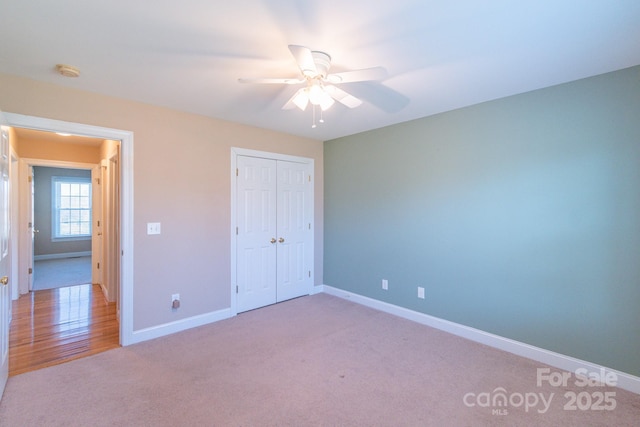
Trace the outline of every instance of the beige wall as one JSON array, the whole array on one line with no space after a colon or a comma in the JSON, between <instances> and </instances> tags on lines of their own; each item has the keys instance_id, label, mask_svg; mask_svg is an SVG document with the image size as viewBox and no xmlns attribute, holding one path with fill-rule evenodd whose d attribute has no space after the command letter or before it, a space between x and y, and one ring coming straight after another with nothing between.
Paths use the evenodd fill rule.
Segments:
<instances>
[{"instance_id":1,"label":"beige wall","mask_svg":"<svg viewBox=\"0 0 640 427\"><path fill-rule=\"evenodd\" d=\"M132 131L134 136L134 331L228 308L230 302L230 147L239 147L313 158L315 162L315 284L322 284L323 226L323 146L321 142L153 106L0 74L0 111ZM146 236L146 222L162 222L162 235ZM170 307L170 298L172 293L181 293L181 308L173 313Z\"/></svg>"}]
</instances>

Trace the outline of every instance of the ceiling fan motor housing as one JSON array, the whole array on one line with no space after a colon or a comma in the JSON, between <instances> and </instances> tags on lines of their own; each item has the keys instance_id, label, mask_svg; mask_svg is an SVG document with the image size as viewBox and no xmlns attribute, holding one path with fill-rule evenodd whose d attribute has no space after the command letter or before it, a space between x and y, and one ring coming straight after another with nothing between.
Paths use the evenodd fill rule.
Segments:
<instances>
[{"instance_id":1,"label":"ceiling fan motor housing","mask_svg":"<svg viewBox=\"0 0 640 427\"><path fill-rule=\"evenodd\" d=\"M316 68L316 72L314 75L310 75L304 74L308 77L314 78L316 77L325 78L331 65L331 57L327 53L319 51L311 51L312 55Z\"/></svg>"}]
</instances>

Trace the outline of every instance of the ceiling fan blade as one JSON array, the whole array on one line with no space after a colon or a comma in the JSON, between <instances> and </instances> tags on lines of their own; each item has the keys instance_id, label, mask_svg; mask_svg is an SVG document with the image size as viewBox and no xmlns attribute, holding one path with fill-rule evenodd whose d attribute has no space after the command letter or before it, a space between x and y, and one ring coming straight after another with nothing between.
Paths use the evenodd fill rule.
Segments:
<instances>
[{"instance_id":1,"label":"ceiling fan blade","mask_svg":"<svg viewBox=\"0 0 640 427\"><path fill-rule=\"evenodd\" d=\"M361 105L362 101L346 92L345 91L334 86L324 86L325 91L335 100L350 108L355 108Z\"/></svg>"},{"instance_id":2,"label":"ceiling fan blade","mask_svg":"<svg viewBox=\"0 0 640 427\"><path fill-rule=\"evenodd\" d=\"M306 82L304 79L296 78L239 78L238 81L239 83L262 84L298 84Z\"/></svg>"},{"instance_id":3,"label":"ceiling fan blade","mask_svg":"<svg viewBox=\"0 0 640 427\"><path fill-rule=\"evenodd\" d=\"M289 49L297 63L303 75L317 75L318 73L315 62L313 57L312 52L309 48L303 46L293 45L288 45Z\"/></svg>"},{"instance_id":4,"label":"ceiling fan blade","mask_svg":"<svg viewBox=\"0 0 640 427\"><path fill-rule=\"evenodd\" d=\"M383 111L390 113L397 113L406 107L410 102L409 98L402 94L388 87L381 83L373 81L353 83L348 85L348 90L356 96L375 106Z\"/></svg>"},{"instance_id":5,"label":"ceiling fan blade","mask_svg":"<svg viewBox=\"0 0 640 427\"><path fill-rule=\"evenodd\" d=\"M326 79L328 82L335 84L377 80L383 80L389 75L384 67L373 67L364 69L350 71L339 73L329 74Z\"/></svg>"}]
</instances>

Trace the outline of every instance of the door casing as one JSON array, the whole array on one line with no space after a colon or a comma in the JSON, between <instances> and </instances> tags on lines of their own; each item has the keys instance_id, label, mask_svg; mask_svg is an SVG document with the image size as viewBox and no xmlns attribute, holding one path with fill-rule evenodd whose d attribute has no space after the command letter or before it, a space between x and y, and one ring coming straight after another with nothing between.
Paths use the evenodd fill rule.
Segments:
<instances>
[{"instance_id":1,"label":"door casing","mask_svg":"<svg viewBox=\"0 0 640 427\"><path fill-rule=\"evenodd\" d=\"M8 126L47 131L68 133L112 140L119 140L121 149L120 182L120 216L121 220L119 232L121 253L120 262L120 292L118 296L120 331L120 345L125 346L146 340L143 336L136 337L133 328L133 191L133 132L122 130L24 115L11 113L4 113Z\"/></svg>"},{"instance_id":2,"label":"door casing","mask_svg":"<svg viewBox=\"0 0 640 427\"><path fill-rule=\"evenodd\" d=\"M22 231L19 237L19 244L22 249L19 250L19 266L18 281L16 285L17 289L19 295L25 294L32 290L34 273L28 273L29 269L34 270L34 250L33 245L34 230L38 225L34 224L33 211L33 181L28 182L28 177L33 175L33 167L35 166L89 170L96 166L89 163L70 162L25 158L19 158L19 167L20 183L25 183L29 182L29 187L20 187L16 190L19 192L19 207L17 207L20 212L18 224L14 224ZM95 263L96 259L92 254L92 263Z\"/></svg>"}]
</instances>

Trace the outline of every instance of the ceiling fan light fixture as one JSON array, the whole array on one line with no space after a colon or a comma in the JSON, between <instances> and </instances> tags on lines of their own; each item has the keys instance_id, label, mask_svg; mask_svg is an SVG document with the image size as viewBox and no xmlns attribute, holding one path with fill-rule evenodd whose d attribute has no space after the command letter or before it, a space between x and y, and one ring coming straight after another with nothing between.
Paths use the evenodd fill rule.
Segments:
<instances>
[{"instance_id":1,"label":"ceiling fan light fixture","mask_svg":"<svg viewBox=\"0 0 640 427\"><path fill-rule=\"evenodd\" d=\"M307 88L303 88L305 89L300 89L294 97L291 102L293 102L300 110L304 111L306 108L309 102L309 97L307 93Z\"/></svg>"},{"instance_id":2,"label":"ceiling fan light fixture","mask_svg":"<svg viewBox=\"0 0 640 427\"><path fill-rule=\"evenodd\" d=\"M329 109L334 103L334 99L327 93L323 91L321 99L319 104L323 112Z\"/></svg>"},{"instance_id":3,"label":"ceiling fan light fixture","mask_svg":"<svg viewBox=\"0 0 640 427\"><path fill-rule=\"evenodd\" d=\"M319 83L316 81L308 87L308 97L310 102L314 105L320 105L323 98L323 94L325 94L325 93Z\"/></svg>"},{"instance_id":4,"label":"ceiling fan light fixture","mask_svg":"<svg viewBox=\"0 0 640 427\"><path fill-rule=\"evenodd\" d=\"M328 109L333 105L334 101L332 97L325 89L321 83L317 80L312 80L306 89L308 97L310 103L315 106L319 106L324 112Z\"/></svg>"}]
</instances>

